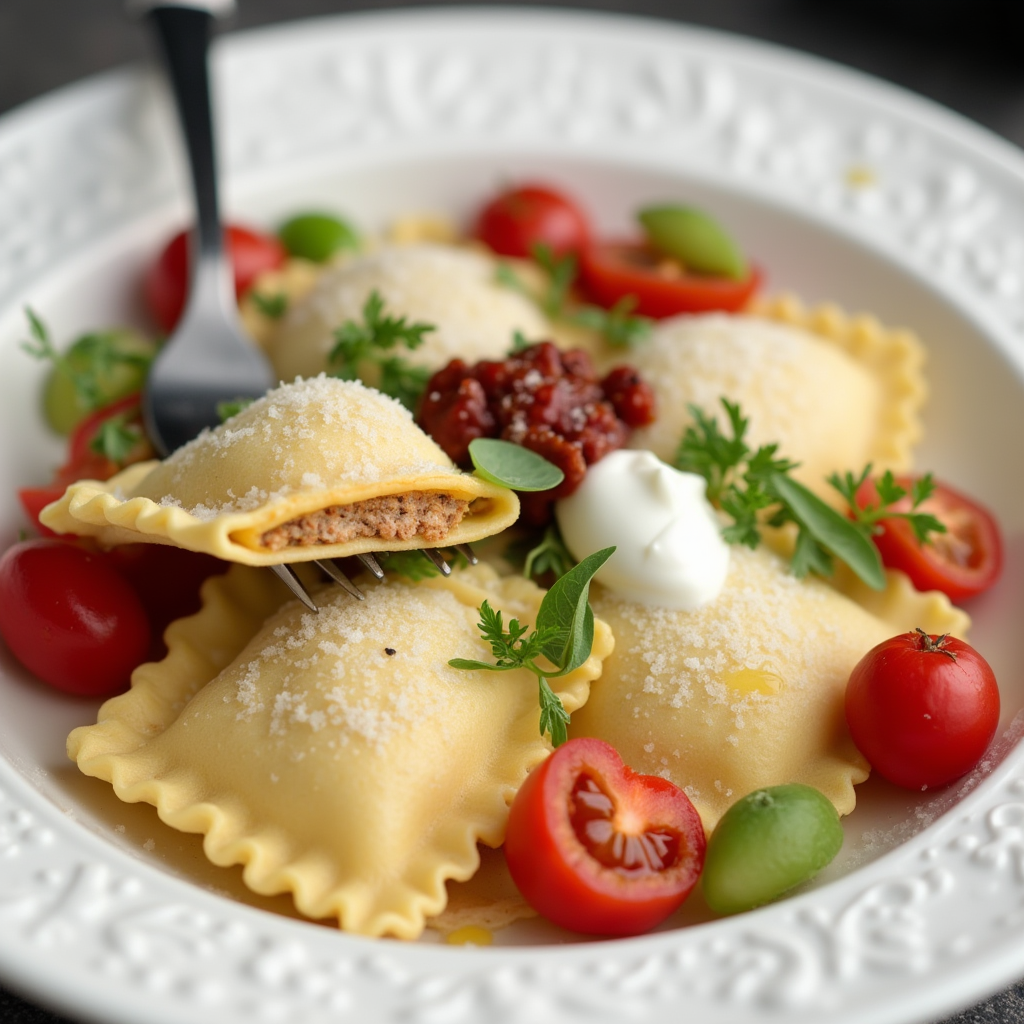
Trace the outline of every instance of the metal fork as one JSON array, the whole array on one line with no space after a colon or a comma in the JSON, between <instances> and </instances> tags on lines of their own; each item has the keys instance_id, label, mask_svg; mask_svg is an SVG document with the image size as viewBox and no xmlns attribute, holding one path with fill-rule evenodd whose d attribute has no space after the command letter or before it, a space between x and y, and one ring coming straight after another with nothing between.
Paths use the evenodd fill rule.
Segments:
<instances>
[{"instance_id":1,"label":"metal fork","mask_svg":"<svg viewBox=\"0 0 1024 1024\"><path fill-rule=\"evenodd\" d=\"M215 8L219 14L233 8L233 2L197 3L137 0L132 7L145 13L158 39L186 144L195 203L196 225L190 241L191 277L187 302L181 320L151 366L142 402L146 430L157 451L164 457L205 429L221 422L217 407L223 402L263 396L276 382L269 360L246 338L240 325L218 208L216 168L207 55ZM292 568L283 564L270 566L294 595L315 612L318 608ZM315 563L351 595L362 600L364 595L333 560L320 560ZM446 576L452 571L439 551L427 548L423 554ZM372 554L356 556L379 581L385 574ZM477 560L465 544L458 549L473 563Z\"/></svg>"}]
</instances>

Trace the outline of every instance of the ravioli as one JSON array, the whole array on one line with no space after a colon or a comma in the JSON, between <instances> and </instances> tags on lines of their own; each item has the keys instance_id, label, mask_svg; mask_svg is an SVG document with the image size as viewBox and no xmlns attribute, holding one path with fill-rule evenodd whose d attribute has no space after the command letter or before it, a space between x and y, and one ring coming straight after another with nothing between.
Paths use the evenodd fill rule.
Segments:
<instances>
[{"instance_id":1,"label":"ravioli","mask_svg":"<svg viewBox=\"0 0 1024 1024\"><path fill-rule=\"evenodd\" d=\"M425 243L387 247L325 269L313 287L285 313L267 344L267 353L282 380L317 374L327 369L336 329L348 320L362 322L364 302L375 289L383 299L385 313L434 326L417 349L402 354L408 362L437 370L456 357L471 362L505 357L518 330L532 341L546 337L550 329L546 319L529 299L496 283L496 261L481 253L448 245Z\"/></svg>"},{"instance_id":2,"label":"ravioli","mask_svg":"<svg viewBox=\"0 0 1024 1024\"><path fill-rule=\"evenodd\" d=\"M760 787L798 782L819 788L843 815L855 807L854 785L866 779L869 768L845 728L844 693L851 669L870 648L928 616L924 625L934 631L967 624L963 615L934 596L908 593L894 580L883 620L818 579L796 580L786 561L762 547L756 551L734 546L729 574L721 595L698 610L686 612L634 603L595 585L590 598L595 613L610 625L617 643L585 708L571 719L570 736L596 736L613 744L633 770L665 777L686 790L710 831L733 801Z\"/></svg>"},{"instance_id":3,"label":"ravioli","mask_svg":"<svg viewBox=\"0 0 1024 1024\"><path fill-rule=\"evenodd\" d=\"M317 594L318 616L293 601L280 606L283 589L269 574L239 566L204 585L204 610L169 627L166 660L137 669L129 692L102 705L97 724L76 729L69 738L68 751L83 772L111 782L120 800L151 802L166 823L183 831L205 833L204 852L217 865L243 864L245 884L262 895L291 891L299 911L313 918L336 916L344 929L366 935L414 938L446 904L445 881L469 879L480 863L477 841L496 847L503 841L508 805L529 770L551 751L539 732L537 681L526 669L503 673L467 672L448 667L450 657L491 660L476 625L482 600L527 623L534 619L544 592L521 578L500 579L486 566L418 584L395 580L366 588L366 601L356 602L337 588ZM581 706L613 643L608 627L597 621L592 655L576 672L551 682L571 713Z\"/></svg>"},{"instance_id":4,"label":"ravioli","mask_svg":"<svg viewBox=\"0 0 1024 1024\"><path fill-rule=\"evenodd\" d=\"M758 305L758 316L713 314L677 317L658 323L650 340L631 351L631 361L656 391L659 417L653 425L634 432L628 446L651 451L671 463L686 428L694 422L687 406L693 404L725 423L722 395L737 403L749 421L747 440L751 447L778 442L780 454L801 464L792 475L820 493L830 494L824 480L833 472L858 471L869 461L879 470L907 471L910 467L913 448L921 434L919 414L925 395L922 346L911 332L886 330L869 317L848 318L833 306L806 311L794 298L784 298Z\"/></svg>"},{"instance_id":5,"label":"ravioli","mask_svg":"<svg viewBox=\"0 0 1024 1024\"><path fill-rule=\"evenodd\" d=\"M171 544L247 564L262 565L472 542L499 532L517 520L519 505L514 492L460 471L399 403L359 383L321 376L278 387L217 428L200 435L163 461L136 464L105 482L84 480L71 485L63 497L45 509L40 520L59 532L96 536L105 545L147 541Z\"/></svg>"}]
</instances>

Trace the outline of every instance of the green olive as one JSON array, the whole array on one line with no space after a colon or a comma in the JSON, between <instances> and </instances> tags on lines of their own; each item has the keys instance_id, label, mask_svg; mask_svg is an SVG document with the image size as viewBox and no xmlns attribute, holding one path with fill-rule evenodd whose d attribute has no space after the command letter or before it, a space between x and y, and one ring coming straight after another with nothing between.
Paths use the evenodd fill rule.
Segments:
<instances>
[{"instance_id":1,"label":"green olive","mask_svg":"<svg viewBox=\"0 0 1024 1024\"><path fill-rule=\"evenodd\" d=\"M665 254L678 260L688 269L698 273L741 279L748 274L747 262L737 244L715 219L695 208L678 205L664 205L642 209L638 216L651 245Z\"/></svg>"},{"instance_id":2,"label":"green olive","mask_svg":"<svg viewBox=\"0 0 1024 1024\"><path fill-rule=\"evenodd\" d=\"M53 366L44 386L43 397L44 416L49 426L59 434L68 434L90 413L142 388L155 350L154 342L130 330L117 329L82 336L74 342L65 354L62 362ZM80 380L77 387L74 378Z\"/></svg>"},{"instance_id":3,"label":"green olive","mask_svg":"<svg viewBox=\"0 0 1024 1024\"><path fill-rule=\"evenodd\" d=\"M832 860L842 846L843 833L838 814L831 802L818 790L802 784L789 784L757 790L736 802L719 821L708 842L702 885L707 904L722 915L745 911L771 901L812 877Z\"/></svg>"},{"instance_id":4,"label":"green olive","mask_svg":"<svg viewBox=\"0 0 1024 1024\"><path fill-rule=\"evenodd\" d=\"M342 249L356 249L359 245L359 236L351 225L337 217L326 213L312 212L298 215L288 220L279 230L279 238L291 255L315 262L324 262Z\"/></svg>"}]
</instances>

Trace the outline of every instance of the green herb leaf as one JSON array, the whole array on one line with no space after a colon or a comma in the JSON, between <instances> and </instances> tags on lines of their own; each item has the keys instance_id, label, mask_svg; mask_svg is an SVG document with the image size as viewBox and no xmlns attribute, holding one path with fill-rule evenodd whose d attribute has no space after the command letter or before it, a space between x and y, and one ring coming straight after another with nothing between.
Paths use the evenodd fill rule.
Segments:
<instances>
[{"instance_id":1,"label":"green herb leaf","mask_svg":"<svg viewBox=\"0 0 1024 1024\"><path fill-rule=\"evenodd\" d=\"M481 605L478 627L482 637L490 646L495 660L493 664L471 659L453 658L447 663L454 668L467 670L504 671L516 668L526 668L537 677L540 709L540 733L549 735L555 747L566 741L569 717L559 697L551 689L547 680L570 673L584 663L591 653L594 633L594 616L587 600L590 580L615 549L608 548L591 555L559 580L545 597L538 612L536 628L531 631L513 618L505 627L501 612L492 608L486 599ZM538 666L535 660L543 655L557 667L552 671Z\"/></svg>"},{"instance_id":2,"label":"green herb leaf","mask_svg":"<svg viewBox=\"0 0 1024 1024\"><path fill-rule=\"evenodd\" d=\"M271 319L280 319L287 310L288 306L288 298L286 294L282 293L267 295L254 291L250 291L249 297L260 313Z\"/></svg>"},{"instance_id":3,"label":"green herb leaf","mask_svg":"<svg viewBox=\"0 0 1024 1024\"><path fill-rule=\"evenodd\" d=\"M544 647L543 652L548 659L558 666L561 674L569 673L581 665L589 656L592 648L594 629L593 613L588 604L589 588L593 577L614 551L615 547L608 547L588 556L558 580L548 591L543 600L537 616L537 628L541 631L547 630L558 631Z\"/></svg>"},{"instance_id":4,"label":"green herb leaf","mask_svg":"<svg viewBox=\"0 0 1024 1024\"><path fill-rule=\"evenodd\" d=\"M128 414L121 414L104 420L90 442L89 447L93 451L119 466L123 466L134 448L139 444L143 437L142 431L135 425L128 422Z\"/></svg>"},{"instance_id":5,"label":"green herb leaf","mask_svg":"<svg viewBox=\"0 0 1024 1024\"><path fill-rule=\"evenodd\" d=\"M232 400L224 400L217 403L216 410L218 417L222 423L236 415L252 404L253 399L240 397Z\"/></svg>"},{"instance_id":6,"label":"green herb leaf","mask_svg":"<svg viewBox=\"0 0 1024 1024\"><path fill-rule=\"evenodd\" d=\"M737 244L716 220L701 210L681 205L664 205L645 208L637 214L651 246L678 260L687 268L698 273L728 277L739 281L747 275L747 263Z\"/></svg>"},{"instance_id":7,"label":"green herb leaf","mask_svg":"<svg viewBox=\"0 0 1024 1024\"><path fill-rule=\"evenodd\" d=\"M408 323L406 318L385 315L382 296L375 290L370 293L363 307L363 322L347 321L334 332L335 344L329 356L328 365L330 374L344 380L362 379L361 373L367 364L377 366L380 377L377 389L399 400L410 410L414 410L430 376L426 369L409 364L404 358L393 353L396 348L416 349L423 343L425 334L436 329L433 325L422 323Z\"/></svg>"},{"instance_id":8,"label":"green herb leaf","mask_svg":"<svg viewBox=\"0 0 1024 1024\"><path fill-rule=\"evenodd\" d=\"M489 438L475 438L467 447L477 475L490 482L519 491L545 491L557 486L564 480L564 474L560 469L542 456L522 446L504 440Z\"/></svg>"},{"instance_id":9,"label":"green herb leaf","mask_svg":"<svg viewBox=\"0 0 1024 1024\"><path fill-rule=\"evenodd\" d=\"M375 555L382 568L405 578L415 581L431 578L441 575L441 571L418 549L401 551L381 552ZM460 552L453 552L453 556L449 561L450 566L462 568L469 564L466 559Z\"/></svg>"},{"instance_id":10,"label":"green herb leaf","mask_svg":"<svg viewBox=\"0 0 1024 1024\"><path fill-rule=\"evenodd\" d=\"M556 579L568 572L577 563L565 545L557 526L551 523L545 530L541 539L537 540L536 535L528 536L509 545L504 552L505 558L520 567L525 577L538 580L550 574Z\"/></svg>"}]
</instances>

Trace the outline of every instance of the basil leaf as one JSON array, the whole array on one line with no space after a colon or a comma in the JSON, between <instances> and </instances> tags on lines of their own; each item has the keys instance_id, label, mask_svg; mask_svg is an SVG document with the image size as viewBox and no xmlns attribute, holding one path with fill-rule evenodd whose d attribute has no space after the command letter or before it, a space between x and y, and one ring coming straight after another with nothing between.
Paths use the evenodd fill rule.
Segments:
<instances>
[{"instance_id":1,"label":"basil leaf","mask_svg":"<svg viewBox=\"0 0 1024 1024\"><path fill-rule=\"evenodd\" d=\"M637 214L652 246L669 256L677 259L687 268L699 273L722 276L739 280L747 275L747 264L737 244L715 219L698 209L677 204L645 208Z\"/></svg>"},{"instance_id":2,"label":"basil leaf","mask_svg":"<svg viewBox=\"0 0 1024 1024\"><path fill-rule=\"evenodd\" d=\"M560 674L566 674L578 667L591 655L594 631L594 617L588 603L589 589L593 577L614 551L615 547L608 547L588 556L572 569L557 580L545 596L538 612L536 627L540 631L550 628L566 630L563 634L544 645L542 653L560 669Z\"/></svg>"},{"instance_id":3,"label":"basil leaf","mask_svg":"<svg viewBox=\"0 0 1024 1024\"><path fill-rule=\"evenodd\" d=\"M852 522L793 479L778 473L772 473L766 483L767 488L790 507L808 533L823 547L847 563L854 572L869 586L876 590L884 590L886 579L881 559L873 542Z\"/></svg>"},{"instance_id":4,"label":"basil leaf","mask_svg":"<svg viewBox=\"0 0 1024 1024\"><path fill-rule=\"evenodd\" d=\"M490 482L519 491L533 492L549 490L562 482L564 475L560 469L542 456L521 446L504 440L488 438L477 438L469 443L469 454L478 476Z\"/></svg>"}]
</instances>

